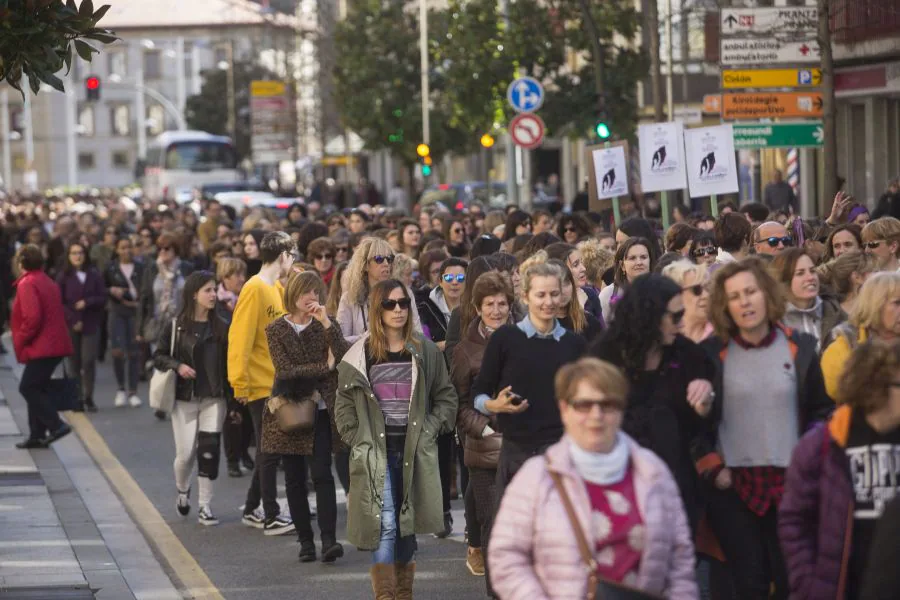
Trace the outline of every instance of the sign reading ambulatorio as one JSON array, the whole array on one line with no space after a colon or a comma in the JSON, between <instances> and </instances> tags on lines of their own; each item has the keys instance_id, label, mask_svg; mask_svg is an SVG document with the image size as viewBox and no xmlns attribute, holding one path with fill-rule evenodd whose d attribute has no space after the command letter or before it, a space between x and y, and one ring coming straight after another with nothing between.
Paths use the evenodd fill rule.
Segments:
<instances>
[{"instance_id":1,"label":"sign reading ambulatorio","mask_svg":"<svg viewBox=\"0 0 900 600\"><path fill-rule=\"evenodd\" d=\"M769 38L738 38L732 39L722 38L720 48L720 62L724 65L752 65L785 64L818 62L820 58L820 49L817 40L798 41L786 40L771 37Z\"/></svg>"}]
</instances>

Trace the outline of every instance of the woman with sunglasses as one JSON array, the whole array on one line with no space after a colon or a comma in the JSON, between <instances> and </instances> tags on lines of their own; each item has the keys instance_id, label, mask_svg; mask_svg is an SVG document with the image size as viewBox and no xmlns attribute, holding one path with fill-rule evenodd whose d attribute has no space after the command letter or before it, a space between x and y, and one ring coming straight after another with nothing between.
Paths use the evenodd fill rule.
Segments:
<instances>
[{"instance_id":1,"label":"woman with sunglasses","mask_svg":"<svg viewBox=\"0 0 900 600\"><path fill-rule=\"evenodd\" d=\"M602 309L603 321L608 325L614 321L614 305L635 279L641 275L651 272L655 266L657 255L652 246L653 242L641 237L631 237L619 245L615 257L613 284L606 287L600 292L599 297Z\"/></svg>"},{"instance_id":2,"label":"woman with sunglasses","mask_svg":"<svg viewBox=\"0 0 900 600\"><path fill-rule=\"evenodd\" d=\"M462 258L468 256L470 245L463 225L460 219L456 218L449 218L444 221L443 230L443 236L447 243L447 249L450 256Z\"/></svg>"},{"instance_id":3,"label":"woman with sunglasses","mask_svg":"<svg viewBox=\"0 0 900 600\"><path fill-rule=\"evenodd\" d=\"M717 261L718 251L716 240L713 234L708 231L696 230L690 252L690 257L693 262L708 267L712 266Z\"/></svg>"},{"instance_id":4,"label":"woman with sunglasses","mask_svg":"<svg viewBox=\"0 0 900 600\"><path fill-rule=\"evenodd\" d=\"M568 214L560 217L557 227L556 233L559 238L570 245L575 245L580 241L590 237L592 232L592 227L584 218L576 214Z\"/></svg>"},{"instance_id":5,"label":"woman with sunglasses","mask_svg":"<svg viewBox=\"0 0 900 600\"><path fill-rule=\"evenodd\" d=\"M319 237L308 244L305 255L307 262L311 263L322 280L328 286L330 284L334 275L335 259L335 255L334 246L329 238L325 237Z\"/></svg>"},{"instance_id":6,"label":"woman with sunglasses","mask_svg":"<svg viewBox=\"0 0 900 600\"><path fill-rule=\"evenodd\" d=\"M709 320L709 277L707 269L704 265L699 265L686 260L679 260L669 265L662 270L662 275L674 281L682 290L682 298L685 311L682 334L693 342L698 344L713 334L713 327Z\"/></svg>"},{"instance_id":7,"label":"woman with sunglasses","mask_svg":"<svg viewBox=\"0 0 900 600\"><path fill-rule=\"evenodd\" d=\"M366 333L369 321L368 312L369 292L377 283L387 280L391 277L394 255L393 251L387 241L374 237L370 237L362 240L354 253L346 272L346 288L341 298L336 315L336 319L347 341L353 343ZM416 331L422 331L418 313L414 305L412 309L413 326Z\"/></svg>"},{"instance_id":8,"label":"woman with sunglasses","mask_svg":"<svg viewBox=\"0 0 900 600\"><path fill-rule=\"evenodd\" d=\"M87 247L80 243L73 243L68 246L66 265L57 277L74 351L67 361L68 373L79 381L80 389L79 399L81 404L80 410L97 411L93 398L94 385L101 324L104 319L107 291L101 274L90 264Z\"/></svg>"},{"instance_id":9,"label":"woman with sunglasses","mask_svg":"<svg viewBox=\"0 0 900 600\"><path fill-rule=\"evenodd\" d=\"M488 562L495 593L501 598L531 598L554 599L589 597L587 568L602 579L635 590L634 596L687 600L699 598L694 572L694 549L686 515L675 481L663 461L622 430L623 416L634 393L629 393L629 383L617 366L592 358L583 358L560 369L555 377L555 399L566 432L562 440L550 447L544 455L529 459L504 494L491 534ZM578 540L583 539L592 562L588 567ZM633 597L628 591L609 590L616 597ZM598 598L608 597L601 587Z\"/></svg>"},{"instance_id":10,"label":"woman with sunglasses","mask_svg":"<svg viewBox=\"0 0 900 600\"><path fill-rule=\"evenodd\" d=\"M703 479L714 484L708 491L706 516L724 554L739 599L768 598L774 582L774 598L788 598L787 576L776 530L777 511L783 495L785 475L793 451L803 432L829 415L834 406L826 391L813 336L785 328L781 323L786 305L782 289L769 273L763 260L754 257L722 266L714 278L710 304L715 336L701 344L716 366L715 397L712 414L713 427L718 439L696 445L697 467Z\"/></svg>"},{"instance_id":11,"label":"woman with sunglasses","mask_svg":"<svg viewBox=\"0 0 900 600\"><path fill-rule=\"evenodd\" d=\"M434 344L415 331L411 316L412 303L410 293L398 280L387 280L373 284L370 294L367 331L348 350L338 368L338 392L335 404L335 422L342 439L351 449L347 539L358 548L372 551L371 583L376 600L399 598L411 599L415 569L416 534L440 532L444 527L439 470L435 445L439 435L452 432L456 422L457 396L451 383L443 355Z\"/></svg>"},{"instance_id":12,"label":"woman with sunglasses","mask_svg":"<svg viewBox=\"0 0 900 600\"><path fill-rule=\"evenodd\" d=\"M630 384L630 392L622 425L623 430L642 446L655 452L668 466L677 482L692 531L696 530L700 507L700 486L691 452L695 443L708 432L706 418L712 406L714 369L701 348L681 334L685 312L682 288L670 279L656 274L649 274L637 278L616 306L617 317L592 349L593 356L622 368Z\"/></svg>"}]
</instances>

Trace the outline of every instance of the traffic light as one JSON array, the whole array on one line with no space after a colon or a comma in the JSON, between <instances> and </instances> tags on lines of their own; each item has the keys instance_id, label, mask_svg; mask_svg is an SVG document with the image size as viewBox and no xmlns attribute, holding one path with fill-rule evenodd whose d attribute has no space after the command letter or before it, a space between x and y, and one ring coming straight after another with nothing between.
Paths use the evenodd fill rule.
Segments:
<instances>
[{"instance_id":1,"label":"traffic light","mask_svg":"<svg viewBox=\"0 0 900 600\"><path fill-rule=\"evenodd\" d=\"M594 94L596 106L595 113L595 119L594 132L600 140L605 141L611 137L611 130L609 123L608 113L606 107L606 99L604 94Z\"/></svg>"},{"instance_id":2,"label":"traffic light","mask_svg":"<svg viewBox=\"0 0 900 600\"><path fill-rule=\"evenodd\" d=\"M427 156L422 157L422 174L426 177L431 175L432 171L432 165L433 161L430 155L425 155Z\"/></svg>"},{"instance_id":3,"label":"traffic light","mask_svg":"<svg viewBox=\"0 0 900 600\"><path fill-rule=\"evenodd\" d=\"M428 145L424 143L420 143L416 149L417 155L422 158L428 157L430 154L430 149Z\"/></svg>"},{"instance_id":4,"label":"traffic light","mask_svg":"<svg viewBox=\"0 0 900 600\"><path fill-rule=\"evenodd\" d=\"M99 78L95 76L88 76L85 80L86 97L88 101L100 101L100 93L101 83Z\"/></svg>"},{"instance_id":5,"label":"traffic light","mask_svg":"<svg viewBox=\"0 0 900 600\"><path fill-rule=\"evenodd\" d=\"M481 145L485 148L490 148L494 145L495 141L493 137L489 134L485 134L480 138Z\"/></svg>"},{"instance_id":6,"label":"traffic light","mask_svg":"<svg viewBox=\"0 0 900 600\"><path fill-rule=\"evenodd\" d=\"M608 125L605 121L601 119L596 123L595 128L595 132L599 139L606 140L610 138L611 134L610 129Z\"/></svg>"}]
</instances>

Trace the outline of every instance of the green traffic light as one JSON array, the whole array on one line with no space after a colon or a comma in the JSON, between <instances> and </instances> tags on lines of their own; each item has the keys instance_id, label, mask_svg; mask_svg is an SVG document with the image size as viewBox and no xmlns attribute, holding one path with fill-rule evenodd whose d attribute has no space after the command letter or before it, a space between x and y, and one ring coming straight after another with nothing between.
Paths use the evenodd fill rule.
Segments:
<instances>
[{"instance_id":1,"label":"green traffic light","mask_svg":"<svg viewBox=\"0 0 900 600\"><path fill-rule=\"evenodd\" d=\"M432 167L428 165L423 165L422 168L422 175L426 177L430 176L432 172Z\"/></svg>"},{"instance_id":2,"label":"green traffic light","mask_svg":"<svg viewBox=\"0 0 900 600\"><path fill-rule=\"evenodd\" d=\"M597 135L600 139L607 139L611 136L611 132L609 126L604 122L598 122L595 127L595 131Z\"/></svg>"}]
</instances>

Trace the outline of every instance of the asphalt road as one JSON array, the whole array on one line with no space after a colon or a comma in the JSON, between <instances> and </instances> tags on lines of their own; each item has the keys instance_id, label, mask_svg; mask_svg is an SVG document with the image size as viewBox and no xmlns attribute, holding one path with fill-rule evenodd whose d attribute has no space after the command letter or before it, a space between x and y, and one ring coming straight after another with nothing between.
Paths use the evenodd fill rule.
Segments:
<instances>
[{"instance_id":1,"label":"asphalt road","mask_svg":"<svg viewBox=\"0 0 900 600\"><path fill-rule=\"evenodd\" d=\"M113 399L116 388L109 357L105 363L99 364L95 397L100 412L89 415L90 420L120 462L128 471L180 540L226 599L233 600L254 600L312 598L352 599L373 597L369 581L370 553L358 551L344 541L345 557L332 564L313 563L301 564L297 558L299 547L295 536L265 537L260 531L241 525L241 509L249 482L249 473L241 478L228 478L223 455L212 505L221 525L206 528L196 522L196 501L189 517L182 517L175 512L175 488L172 468L174 445L171 423L157 421L146 403L146 383L139 389L145 404L138 408L113 408ZM446 540L438 540L430 536L420 536L414 597L424 599L485 598L484 579L472 576L465 567L465 546L462 535L464 524L461 499L453 502L455 526L454 536ZM346 506L343 491L335 476L338 493L338 538L343 540L346 530ZM283 499L283 474L279 473L279 496Z\"/></svg>"}]
</instances>

